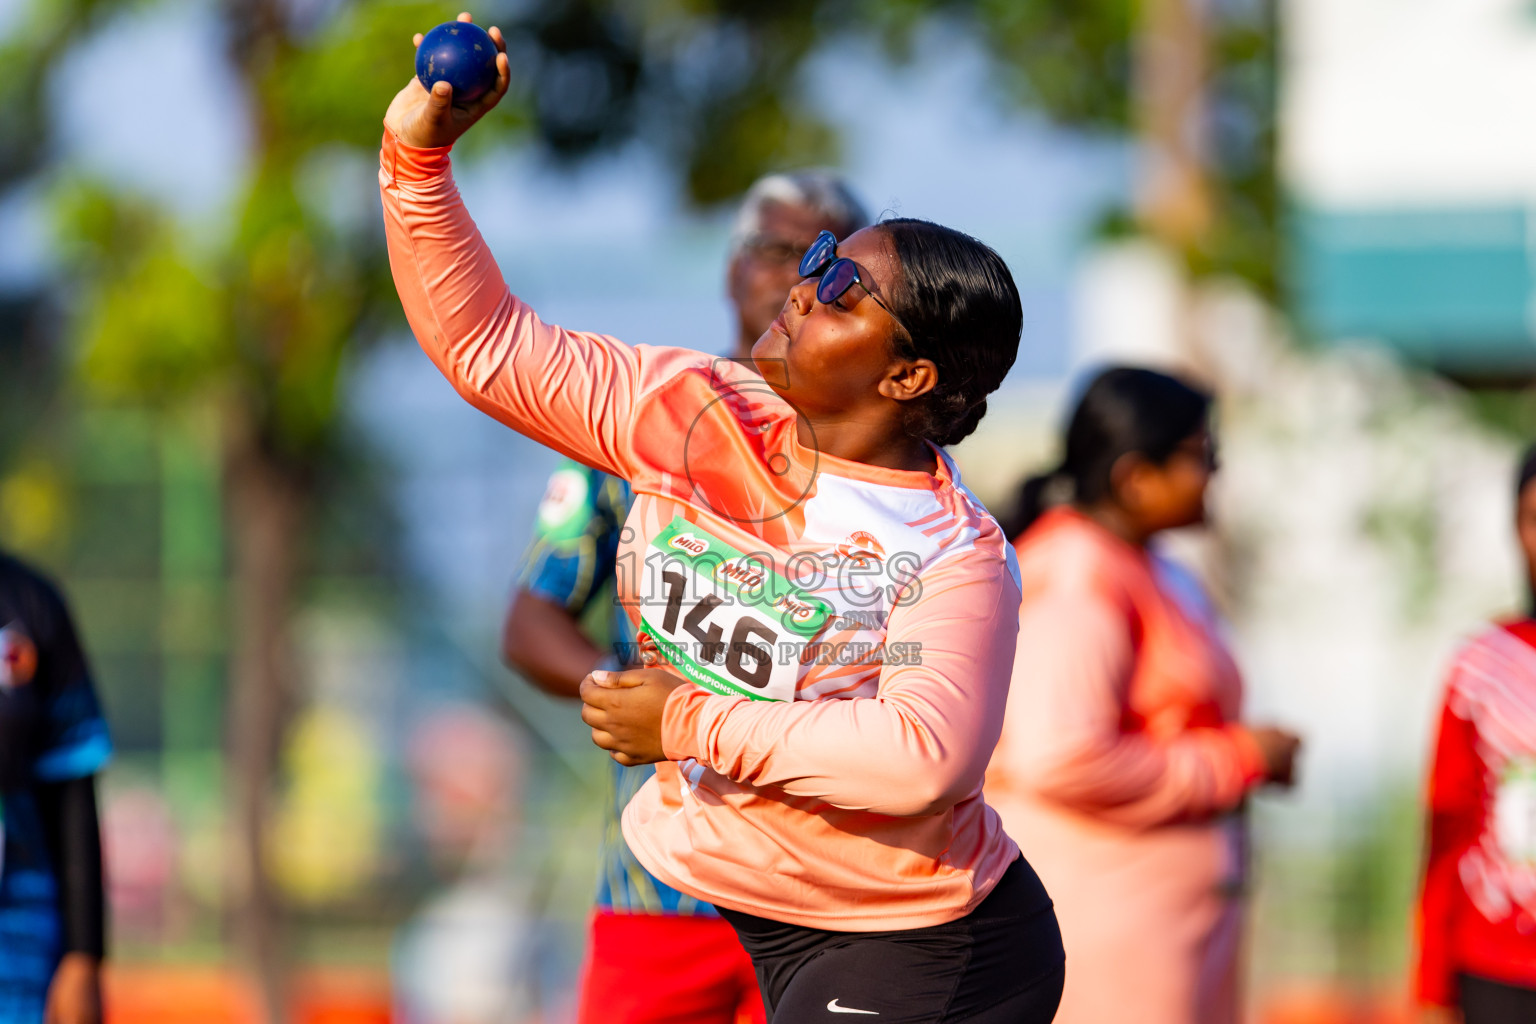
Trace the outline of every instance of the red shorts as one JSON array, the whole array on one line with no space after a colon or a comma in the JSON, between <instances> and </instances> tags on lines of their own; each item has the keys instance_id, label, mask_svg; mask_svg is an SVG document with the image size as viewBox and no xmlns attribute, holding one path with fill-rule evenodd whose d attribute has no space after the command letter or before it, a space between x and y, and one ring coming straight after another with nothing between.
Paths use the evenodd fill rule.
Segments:
<instances>
[{"instance_id":1,"label":"red shorts","mask_svg":"<svg viewBox=\"0 0 1536 1024\"><path fill-rule=\"evenodd\" d=\"M766 1019L753 967L730 924L716 917L613 913L597 909L591 917L587 957L582 976L578 1024L765 1024Z\"/></svg>"}]
</instances>

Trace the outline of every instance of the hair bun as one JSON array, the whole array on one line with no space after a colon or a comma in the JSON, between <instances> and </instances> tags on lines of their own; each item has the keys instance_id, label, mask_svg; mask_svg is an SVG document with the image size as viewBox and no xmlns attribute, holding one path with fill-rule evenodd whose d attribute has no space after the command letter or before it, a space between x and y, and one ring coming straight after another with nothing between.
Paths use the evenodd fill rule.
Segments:
<instances>
[{"instance_id":1,"label":"hair bun","mask_svg":"<svg viewBox=\"0 0 1536 1024\"><path fill-rule=\"evenodd\" d=\"M969 235L926 221L896 217L877 225L893 246L901 270L890 297L893 313L906 330L896 341L898 353L905 358L930 360L937 371L937 387L922 398L908 402L904 415L906 432L940 446L954 445L975 431L987 409L986 396L1000 385L1016 359L1022 328L1022 305L1015 282L1004 261L994 250Z\"/></svg>"},{"instance_id":2,"label":"hair bun","mask_svg":"<svg viewBox=\"0 0 1536 1024\"><path fill-rule=\"evenodd\" d=\"M987 400L983 398L960 412L958 419L953 420L950 426L941 439L935 438L933 442L943 448L958 443L976 430L987 411ZM959 394L949 397L963 399Z\"/></svg>"}]
</instances>

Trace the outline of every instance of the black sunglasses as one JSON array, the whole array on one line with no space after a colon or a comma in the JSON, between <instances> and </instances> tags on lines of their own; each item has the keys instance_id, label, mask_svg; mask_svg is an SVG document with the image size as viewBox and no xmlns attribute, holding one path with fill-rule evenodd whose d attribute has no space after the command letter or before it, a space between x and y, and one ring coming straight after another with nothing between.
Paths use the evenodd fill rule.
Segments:
<instances>
[{"instance_id":1,"label":"black sunglasses","mask_svg":"<svg viewBox=\"0 0 1536 1024\"><path fill-rule=\"evenodd\" d=\"M911 337L911 332L880 298L874 294L860 276L859 268L851 259L836 256L837 239L831 231L823 230L801 258L798 269L802 278L820 278L816 290L816 298L821 304L828 305L840 299L855 283Z\"/></svg>"},{"instance_id":2,"label":"black sunglasses","mask_svg":"<svg viewBox=\"0 0 1536 1024\"><path fill-rule=\"evenodd\" d=\"M1214 436L1206 432L1197 440L1193 438L1184 440L1176 446L1175 451L1189 456L1199 462L1208 473L1218 472L1221 464L1217 445Z\"/></svg>"}]
</instances>

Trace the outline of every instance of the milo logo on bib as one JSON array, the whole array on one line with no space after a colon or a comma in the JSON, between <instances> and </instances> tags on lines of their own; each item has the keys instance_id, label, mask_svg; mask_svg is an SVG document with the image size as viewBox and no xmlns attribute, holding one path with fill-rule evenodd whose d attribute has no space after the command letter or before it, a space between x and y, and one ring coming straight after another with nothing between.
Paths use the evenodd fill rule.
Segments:
<instances>
[{"instance_id":1,"label":"milo logo on bib","mask_svg":"<svg viewBox=\"0 0 1536 1024\"><path fill-rule=\"evenodd\" d=\"M713 575L718 580L727 581L733 585L738 593L755 595L761 591L765 581L764 571L757 561L745 558L740 558L721 563L714 571Z\"/></svg>"},{"instance_id":2,"label":"milo logo on bib","mask_svg":"<svg viewBox=\"0 0 1536 1024\"><path fill-rule=\"evenodd\" d=\"M709 550L709 543L690 532L686 532L671 537L668 541L668 546L696 557L705 553Z\"/></svg>"},{"instance_id":3,"label":"milo logo on bib","mask_svg":"<svg viewBox=\"0 0 1536 1024\"><path fill-rule=\"evenodd\" d=\"M653 638L667 660L684 676L710 692L769 700L793 700L805 643L819 633L836 612L827 601L798 589L773 567L771 555L745 553L679 516L649 542L641 575L641 629Z\"/></svg>"}]
</instances>

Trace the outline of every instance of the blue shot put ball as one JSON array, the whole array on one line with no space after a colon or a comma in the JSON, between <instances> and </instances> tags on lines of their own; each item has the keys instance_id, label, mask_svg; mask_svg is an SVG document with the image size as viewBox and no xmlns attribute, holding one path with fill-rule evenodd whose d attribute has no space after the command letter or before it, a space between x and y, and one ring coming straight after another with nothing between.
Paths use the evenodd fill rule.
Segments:
<instances>
[{"instance_id":1,"label":"blue shot put ball","mask_svg":"<svg viewBox=\"0 0 1536 1024\"><path fill-rule=\"evenodd\" d=\"M437 81L447 80L453 89L453 102L460 105L472 103L493 89L497 79L497 47L485 30L471 23L452 21L437 26L425 34L416 54L416 75L428 92Z\"/></svg>"}]
</instances>

